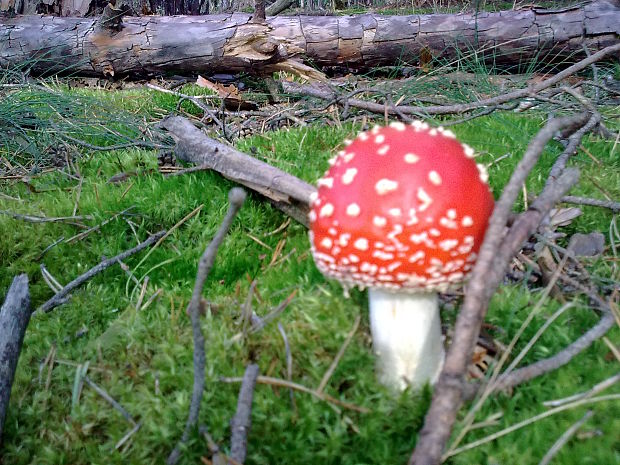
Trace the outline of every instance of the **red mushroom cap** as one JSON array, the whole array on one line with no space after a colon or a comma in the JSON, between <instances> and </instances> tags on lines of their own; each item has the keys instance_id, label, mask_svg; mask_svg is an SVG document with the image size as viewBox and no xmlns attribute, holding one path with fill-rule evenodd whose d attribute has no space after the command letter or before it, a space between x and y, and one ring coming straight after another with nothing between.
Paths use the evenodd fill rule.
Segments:
<instances>
[{"instance_id":1,"label":"red mushroom cap","mask_svg":"<svg viewBox=\"0 0 620 465\"><path fill-rule=\"evenodd\" d=\"M487 183L485 167L473 161L474 152L470 147L457 141L453 133L442 128L431 128L425 123L416 121L410 125L399 123L362 133L330 162L332 166L318 182L318 191L312 202L309 218L311 226L310 239L315 262L322 273L349 285L416 292L424 290L444 290L453 283L460 282L472 268L485 233L494 202Z\"/></svg>"}]
</instances>

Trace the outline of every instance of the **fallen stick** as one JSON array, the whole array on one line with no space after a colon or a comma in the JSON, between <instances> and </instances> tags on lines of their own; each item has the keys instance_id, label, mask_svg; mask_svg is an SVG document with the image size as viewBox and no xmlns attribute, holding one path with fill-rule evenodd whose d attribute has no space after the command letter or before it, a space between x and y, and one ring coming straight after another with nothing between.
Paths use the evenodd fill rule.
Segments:
<instances>
[{"instance_id":1,"label":"fallen stick","mask_svg":"<svg viewBox=\"0 0 620 465\"><path fill-rule=\"evenodd\" d=\"M288 214L301 223L307 225L306 215L309 207L311 193L317 191L313 186L281 170L208 137L198 129L188 120L182 117L174 116L163 120L160 125L167 130L176 142L176 154L179 160L206 167L218 172L226 178L243 185L263 195L274 202L277 207L284 210Z\"/></svg>"},{"instance_id":2,"label":"fallen stick","mask_svg":"<svg viewBox=\"0 0 620 465\"><path fill-rule=\"evenodd\" d=\"M205 382L205 367L206 363L205 342L200 323L200 317L202 308L201 297L205 282L215 261L218 249L224 239L245 199L245 192L239 188L232 188L229 193L229 208L218 230L200 258L194 287L191 300L188 306L192 326L194 346L193 358L194 370L192 395L185 427L180 440L171 452L166 461L167 465L173 465L177 463L181 454L181 447L189 438L190 430L197 424Z\"/></svg>"},{"instance_id":3,"label":"fallen stick","mask_svg":"<svg viewBox=\"0 0 620 465\"><path fill-rule=\"evenodd\" d=\"M24 337L31 316L28 277L25 273L15 277L6 295L5 301L0 309L0 441L2 437L4 425L8 409L11 391L15 373Z\"/></svg>"},{"instance_id":4,"label":"fallen stick","mask_svg":"<svg viewBox=\"0 0 620 465\"><path fill-rule=\"evenodd\" d=\"M284 342L286 359L287 377L287 381L292 382L292 365L293 361L292 358L292 354L287 336L283 326L279 321L277 326L280 333ZM293 389L289 387L289 395L291 402L291 406L296 417L297 415L297 408L294 395Z\"/></svg>"},{"instance_id":5,"label":"fallen stick","mask_svg":"<svg viewBox=\"0 0 620 465\"><path fill-rule=\"evenodd\" d=\"M251 411L255 385L259 370L258 365L254 364L247 365L238 397L237 410L231 422L231 449L230 458L237 462L244 463L247 453L247 438L251 425Z\"/></svg>"},{"instance_id":6,"label":"fallen stick","mask_svg":"<svg viewBox=\"0 0 620 465\"><path fill-rule=\"evenodd\" d=\"M161 231L152 235L147 239L133 248L123 252L112 258L104 260L100 263L92 268L69 283L51 298L38 308L34 313L45 313L49 312L59 305L63 304L66 300L66 298L71 291L80 286L96 275L118 262L144 249L149 246L154 242L163 237L166 231Z\"/></svg>"},{"instance_id":7,"label":"fallen stick","mask_svg":"<svg viewBox=\"0 0 620 465\"><path fill-rule=\"evenodd\" d=\"M515 370L505 376L501 376L497 383L496 390L504 390L526 382L548 372L553 371L563 366L588 347L595 341L602 337L614 326L615 322L613 315L609 312L602 315L599 321L585 333L575 341L559 352L552 356L538 361L524 367Z\"/></svg>"},{"instance_id":8,"label":"fallen stick","mask_svg":"<svg viewBox=\"0 0 620 465\"><path fill-rule=\"evenodd\" d=\"M282 81L283 90L288 93L305 95L325 100L332 100L336 103L340 103L365 110L373 113L395 115L436 115L459 114L482 108L500 105L518 99L529 97L558 83L570 76L586 68L607 56L620 51L620 44L615 44L599 51L567 68L550 78L522 89L475 102L461 104L422 106L401 106L389 105L357 99L341 97L325 85L318 86L302 84L290 81Z\"/></svg>"},{"instance_id":9,"label":"fallen stick","mask_svg":"<svg viewBox=\"0 0 620 465\"><path fill-rule=\"evenodd\" d=\"M134 427L138 424L127 410L101 387L93 381L86 375L83 378L84 382L94 390L98 394L105 400L114 408Z\"/></svg>"},{"instance_id":10,"label":"fallen stick","mask_svg":"<svg viewBox=\"0 0 620 465\"><path fill-rule=\"evenodd\" d=\"M466 384L464 379L467 367L485 315L489 301L504 275L506 266L523 241L537 225L535 220L544 218L547 213L545 209L559 200L574 181L574 172L565 173L549 187L544 199L540 195L536 211L533 204L520 220L516 220L506 236L504 232L513 205L521 191L521 186L536 163L546 145L560 129L583 126L589 120L589 114L583 113L574 116L552 119L533 139L495 206L477 261L466 289L466 295L455 325L454 338L447 354L443 369L434 391L433 398L415 449L409 461L410 465L434 465L440 463L444 448L449 438L458 411L461 405ZM560 184L560 179L565 184L556 189L556 184Z\"/></svg>"},{"instance_id":11,"label":"fallen stick","mask_svg":"<svg viewBox=\"0 0 620 465\"><path fill-rule=\"evenodd\" d=\"M620 202L610 201L591 198L587 198L575 196L565 196L562 198L562 202L575 204L578 205L594 206L604 208L611 209L615 213L620 212Z\"/></svg>"},{"instance_id":12,"label":"fallen stick","mask_svg":"<svg viewBox=\"0 0 620 465\"><path fill-rule=\"evenodd\" d=\"M83 220L91 220L93 219L91 215L72 216L60 217L48 217L24 214L15 213L10 211L0 210L0 214L10 216L15 219L25 221L25 222L36 223L65 222L72 225L84 228L88 228L83 224L77 222Z\"/></svg>"}]
</instances>

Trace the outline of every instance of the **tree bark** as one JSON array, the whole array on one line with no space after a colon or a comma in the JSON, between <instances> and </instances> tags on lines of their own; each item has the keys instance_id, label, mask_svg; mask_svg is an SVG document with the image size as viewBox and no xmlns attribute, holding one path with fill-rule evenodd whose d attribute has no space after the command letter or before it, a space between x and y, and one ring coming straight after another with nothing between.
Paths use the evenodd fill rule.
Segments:
<instances>
[{"instance_id":1,"label":"tree bark","mask_svg":"<svg viewBox=\"0 0 620 465\"><path fill-rule=\"evenodd\" d=\"M14 278L6 296L5 301L0 309L0 440L1 440L11 392L14 376L22 346L23 340L31 315L28 281L27 275L23 274Z\"/></svg>"},{"instance_id":2,"label":"tree bark","mask_svg":"<svg viewBox=\"0 0 620 465\"><path fill-rule=\"evenodd\" d=\"M0 19L0 67L16 66L27 62L34 73L67 72L90 76L113 75L145 76L164 73L255 72L271 72L297 56L319 66L359 71L379 66L419 63L421 55L430 53L433 57L449 60L471 55L475 49L476 58L496 65L526 63L536 59L546 64L573 62L584 55L584 44L591 53L620 42L620 0L598 0L591 3L555 11L535 9L478 14L387 16L368 14L356 16L304 16L268 18L266 24L252 23L249 14L166 17L125 17L120 32L99 28L95 19L24 16Z\"/></svg>"},{"instance_id":3,"label":"tree bark","mask_svg":"<svg viewBox=\"0 0 620 465\"><path fill-rule=\"evenodd\" d=\"M243 185L261 194L270 200L275 206L291 216L299 222L307 226L307 216L311 195L316 191L315 187L279 169L236 150L229 146L209 138L188 120L182 117L173 116L165 119L160 123L176 141L175 153L179 160L195 164L218 172L226 178Z\"/></svg>"}]
</instances>

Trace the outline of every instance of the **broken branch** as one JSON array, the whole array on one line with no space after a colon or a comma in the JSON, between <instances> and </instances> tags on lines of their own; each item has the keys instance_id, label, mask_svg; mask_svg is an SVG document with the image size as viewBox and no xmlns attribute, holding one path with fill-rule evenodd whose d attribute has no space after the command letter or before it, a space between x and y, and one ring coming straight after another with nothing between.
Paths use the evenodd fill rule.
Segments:
<instances>
[{"instance_id":1,"label":"broken branch","mask_svg":"<svg viewBox=\"0 0 620 465\"><path fill-rule=\"evenodd\" d=\"M15 373L25 333L31 317L28 277L25 273L15 277L8 291L4 302L0 309L0 441L4 428L4 424L8 410L10 396Z\"/></svg>"},{"instance_id":2,"label":"broken branch","mask_svg":"<svg viewBox=\"0 0 620 465\"><path fill-rule=\"evenodd\" d=\"M528 232L522 221L512 225L508 236L513 240L509 245L505 245L504 230L513 205L519 194L524 181L540 156L544 148L557 131L569 127L581 127L589 120L589 114L583 113L574 116L552 119L546 125L531 141L526 152L516 168L495 207L482 245L466 291L466 296L456 322L453 341L448 351L442 372L434 391L433 399L417 444L409 463L419 465L434 465L440 463L443 451L451 432L458 411L462 403L465 384L464 376L487 309L488 303L504 275L507 264L522 243L521 236L527 237ZM563 186L546 196L551 201L554 196L560 193L556 201L566 193ZM562 175L567 185L571 185L574 172ZM546 215L539 210L534 210L534 216ZM537 208L547 207L547 202L542 202ZM500 249L502 254L498 256Z\"/></svg>"},{"instance_id":3,"label":"broken branch","mask_svg":"<svg viewBox=\"0 0 620 465\"><path fill-rule=\"evenodd\" d=\"M251 411L255 385L259 370L258 365L254 364L247 365L238 397L237 410L231 422L231 451L230 458L242 464L245 460L247 452L247 438L251 425Z\"/></svg>"},{"instance_id":4,"label":"broken branch","mask_svg":"<svg viewBox=\"0 0 620 465\"><path fill-rule=\"evenodd\" d=\"M154 242L163 237L166 231L161 231L152 235L147 239L133 248L123 252L112 258L103 261L69 283L51 298L38 308L35 313L49 312L59 305L63 304L66 300L66 298L70 292L83 284L100 272L134 254L148 247Z\"/></svg>"},{"instance_id":5,"label":"broken branch","mask_svg":"<svg viewBox=\"0 0 620 465\"><path fill-rule=\"evenodd\" d=\"M232 188L229 193L229 207L225 217L214 237L203 253L199 261L196 279L192 296L188 309L191 318L194 346L193 360L194 368L194 376L192 396L187 421L180 441L171 452L167 460L167 465L173 465L177 463L180 457L182 444L187 442L191 428L195 426L197 422L205 383L205 367L206 361L204 336L200 327L201 299L204 284L215 261L217 251L229 230L236 215L244 202L246 195L242 188Z\"/></svg>"}]
</instances>

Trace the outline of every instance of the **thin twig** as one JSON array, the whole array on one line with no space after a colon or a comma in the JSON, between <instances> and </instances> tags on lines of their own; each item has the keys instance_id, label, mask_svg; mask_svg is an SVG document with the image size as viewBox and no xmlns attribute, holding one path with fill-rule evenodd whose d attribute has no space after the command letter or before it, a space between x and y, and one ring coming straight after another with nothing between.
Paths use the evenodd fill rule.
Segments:
<instances>
[{"instance_id":1,"label":"thin twig","mask_svg":"<svg viewBox=\"0 0 620 465\"><path fill-rule=\"evenodd\" d=\"M52 123L51 126L57 130L60 137L69 141L76 143L81 146L98 151L110 151L133 147L143 147L153 149L167 149L172 148L168 145L164 145L140 140L136 140L126 143L122 143L106 146L101 146L89 143L85 141L70 136L62 131L59 127Z\"/></svg>"},{"instance_id":2,"label":"thin twig","mask_svg":"<svg viewBox=\"0 0 620 465\"><path fill-rule=\"evenodd\" d=\"M327 385L340 360L344 354L353 337L359 326L362 317L358 314L351 329L347 335L344 341L337 354L322 378L320 383L316 390L318 393L322 393L324 389Z\"/></svg>"},{"instance_id":3,"label":"thin twig","mask_svg":"<svg viewBox=\"0 0 620 465\"><path fill-rule=\"evenodd\" d=\"M65 241L67 243L71 243L82 239L87 236L91 233L98 230L102 227L115 219L120 216L135 208L135 206L132 206L122 211L117 213L99 224L92 227L80 233L73 236Z\"/></svg>"},{"instance_id":4,"label":"thin twig","mask_svg":"<svg viewBox=\"0 0 620 465\"><path fill-rule=\"evenodd\" d=\"M571 156L573 156L579 146L584 135L595 127L600 122L601 116L597 113L592 113L586 124L581 127L568 138L568 142L564 150L557 158L550 171L546 181L545 187L556 181L556 180L564 171L566 167L566 164Z\"/></svg>"},{"instance_id":5,"label":"thin twig","mask_svg":"<svg viewBox=\"0 0 620 465\"><path fill-rule=\"evenodd\" d=\"M142 424L141 422L137 422L134 427L130 430L117 442L115 446L115 450L118 450L141 428Z\"/></svg>"},{"instance_id":6,"label":"thin twig","mask_svg":"<svg viewBox=\"0 0 620 465\"><path fill-rule=\"evenodd\" d=\"M562 448L583 425L583 424L593 416L593 411L589 410L581 419L576 422L561 435L544 456L539 463L539 465L548 465Z\"/></svg>"},{"instance_id":7,"label":"thin twig","mask_svg":"<svg viewBox=\"0 0 620 465\"><path fill-rule=\"evenodd\" d=\"M140 310L146 290L147 287L149 282L149 278L150 277L146 276L141 287L140 293L135 308L137 309L135 310Z\"/></svg>"},{"instance_id":8,"label":"thin twig","mask_svg":"<svg viewBox=\"0 0 620 465\"><path fill-rule=\"evenodd\" d=\"M254 279L251 283L248 292L246 299L243 305L242 305L240 321L242 329L242 338L245 339L248 330L253 323L253 317L254 315L252 307L252 302L254 294L254 291L257 285L257 280ZM262 320L256 316L255 318L258 323Z\"/></svg>"},{"instance_id":9,"label":"thin twig","mask_svg":"<svg viewBox=\"0 0 620 465\"><path fill-rule=\"evenodd\" d=\"M195 284L191 300L188 307L192 325L194 346L193 360L194 368L194 376L192 396L187 421L180 441L171 452L167 460L168 465L176 465L181 453L181 446L188 441L190 431L197 423L205 381L205 366L206 362L205 349L205 340L200 326L201 302L201 297L204 284L214 263L218 249L223 241L246 197L245 192L240 188L232 188L229 193L229 207L227 213L213 239L206 248L199 261Z\"/></svg>"},{"instance_id":10,"label":"thin twig","mask_svg":"<svg viewBox=\"0 0 620 465\"><path fill-rule=\"evenodd\" d=\"M208 106L201 102L199 98L178 92L167 89L148 83L146 85L147 87L160 92L170 94L191 102L206 113L212 120L212 121L224 131L224 126L222 123ZM222 97L216 96L209 96L217 99L222 99Z\"/></svg>"},{"instance_id":11,"label":"thin twig","mask_svg":"<svg viewBox=\"0 0 620 465\"><path fill-rule=\"evenodd\" d=\"M614 326L615 322L612 314L608 312L603 314L598 323L591 328L579 338L564 349L552 356L516 370L498 380L497 389L502 390L518 385L563 366L588 347L595 341L599 339L603 336Z\"/></svg>"},{"instance_id":12,"label":"thin twig","mask_svg":"<svg viewBox=\"0 0 620 465\"><path fill-rule=\"evenodd\" d=\"M475 102L461 104L424 106L397 106L383 104L356 99L343 99L337 96L333 91L287 81L282 82L284 90L291 93L300 93L325 100L333 100L337 103L343 103L375 113L382 114L386 112L390 114L409 114L440 115L465 113L473 110L506 103L513 100L531 96L560 82L570 76L586 68L605 57L620 51L620 43L605 48L565 69L552 77L522 89Z\"/></svg>"},{"instance_id":13,"label":"thin twig","mask_svg":"<svg viewBox=\"0 0 620 465\"><path fill-rule=\"evenodd\" d=\"M118 262L146 248L165 235L165 230L152 235L146 240L131 249L123 252L112 258L103 261L69 283L55 295L37 309L35 313L49 312L65 301L65 297L73 290L80 286L99 273Z\"/></svg>"},{"instance_id":14,"label":"thin twig","mask_svg":"<svg viewBox=\"0 0 620 465\"><path fill-rule=\"evenodd\" d=\"M259 370L258 365L254 364L250 364L246 368L239 394L236 412L231 422L231 449L230 458L240 463L244 463L247 453L247 438L251 425L251 411L255 385Z\"/></svg>"},{"instance_id":15,"label":"thin twig","mask_svg":"<svg viewBox=\"0 0 620 465\"><path fill-rule=\"evenodd\" d=\"M565 196L562 198L562 202L575 204L580 205L594 206L598 207L611 209L615 213L620 212L620 202L588 198L581 197L575 196Z\"/></svg>"},{"instance_id":16,"label":"thin twig","mask_svg":"<svg viewBox=\"0 0 620 465\"><path fill-rule=\"evenodd\" d=\"M296 295L299 289L294 289L282 302L269 313L262 318L257 324L252 326L250 330L251 333L256 333L262 330L266 326L277 318L288 306L292 301Z\"/></svg>"},{"instance_id":17,"label":"thin twig","mask_svg":"<svg viewBox=\"0 0 620 465\"><path fill-rule=\"evenodd\" d=\"M61 242L64 241L65 237L61 235L61 237L48 246L39 254L35 260L36 261L40 260L46 253Z\"/></svg>"},{"instance_id":18,"label":"thin twig","mask_svg":"<svg viewBox=\"0 0 620 465\"><path fill-rule=\"evenodd\" d=\"M453 456L465 451L472 449L501 437L543 419L561 412L567 410L584 405L601 402L609 401L620 400L620 394L613 394L609 395L585 399L570 403L547 411L528 419L511 426L481 439L465 445L451 452L448 456Z\"/></svg>"},{"instance_id":19,"label":"thin twig","mask_svg":"<svg viewBox=\"0 0 620 465\"><path fill-rule=\"evenodd\" d=\"M292 354L287 336L283 326L279 321L277 326L280 333L283 339L285 347L286 361L286 366L287 380L292 383ZM289 392L291 403L292 408L296 416L297 414L297 408L294 396L293 388L289 388Z\"/></svg>"},{"instance_id":20,"label":"thin twig","mask_svg":"<svg viewBox=\"0 0 620 465\"><path fill-rule=\"evenodd\" d=\"M138 425L129 412L119 403L107 393L104 389L99 386L94 382L86 375L83 378L84 382L96 392L111 405L130 423L134 426Z\"/></svg>"},{"instance_id":21,"label":"thin twig","mask_svg":"<svg viewBox=\"0 0 620 465\"><path fill-rule=\"evenodd\" d=\"M134 268L133 274L163 242L167 237L183 224L191 218L200 212L204 206L204 204L201 204L193 210L180 220L163 234L151 249L145 255L138 263ZM130 279L128 279L126 283L126 294L128 294L129 285ZM139 279L135 286L139 285Z\"/></svg>"},{"instance_id":22,"label":"thin twig","mask_svg":"<svg viewBox=\"0 0 620 465\"><path fill-rule=\"evenodd\" d=\"M33 215L15 213L10 211L0 210L0 214L8 215L15 219L33 223L65 222L69 224L74 225L81 227L86 227L81 223L77 223L77 221L86 220L91 220L94 218L90 215L71 216L61 217L48 217Z\"/></svg>"},{"instance_id":23,"label":"thin twig","mask_svg":"<svg viewBox=\"0 0 620 465\"><path fill-rule=\"evenodd\" d=\"M156 298L160 296L163 291L161 288L158 288L149 298L140 308L140 311L144 311L145 309L149 307L149 306Z\"/></svg>"},{"instance_id":24,"label":"thin twig","mask_svg":"<svg viewBox=\"0 0 620 465\"><path fill-rule=\"evenodd\" d=\"M573 395L565 398L549 401L543 402L543 405L547 407L557 407L577 400L591 397L599 393L612 386L618 382L620 382L620 373L617 374L598 383L589 390L584 392Z\"/></svg>"},{"instance_id":25,"label":"thin twig","mask_svg":"<svg viewBox=\"0 0 620 465\"><path fill-rule=\"evenodd\" d=\"M53 275L47 269L43 263L41 263L40 266L41 273L44 280L50 289L55 293L59 292L63 287Z\"/></svg>"},{"instance_id":26,"label":"thin twig","mask_svg":"<svg viewBox=\"0 0 620 465\"><path fill-rule=\"evenodd\" d=\"M257 378L257 383L294 389L295 390L309 394L319 399L336 405L344 408L362 413L370 413L370 409L343 401L324 393L320 393L303 385L272 377L259 375ZM222 377L219 381L226 383L235 383L242 382L242 378L226 377Z\"/></svg>"},{"instance_id":27,"label":"thin twig","mask_svg":"<svg viewBox=\"0 0 620 465\"><path fill-rule=\"evenodd\" d=\"M234 343L246 337L247 334L254 334L259 332L280 315L289 305L297 293L297 288L293 291L276 307L272 311L262 318L257 315L251 309L248 313L251 325L245 332L243 331L239 332L229 339L228 343ZM248 299L253 295L250 292ZM246 317L242 315L242 319ZM246 307L247 303L243 305ZM255 288L251 288L251 290Z\"/></svg>"},{"instance_id":28,"label":"thin twig","mask_svg":"<svg viewBox=\"0 0 620 465\"><path fill-rule=\"evenodd\" d=\"M463 427L455 439L444 457L448 455L450 451L456 449L458 445L468 432L475 419L476 414L484 404L486 400L494 391L497 385L497 380L500 375L500 371L506 362L516 344L533 319L540 311L559 277L568 257L565 255L563 261L559 264L545 289L532 310L530 311L518 330L513 337L498 362L495 366L488 382L485 386L483 393L477 401L471 408L463 421ZM543 326L518 355L506 371L509 373L519 362L524 357L540 335L549 324L566 309L574 305L570 303L565 305L549 320Z\"/></svg>"}]
</instances>

